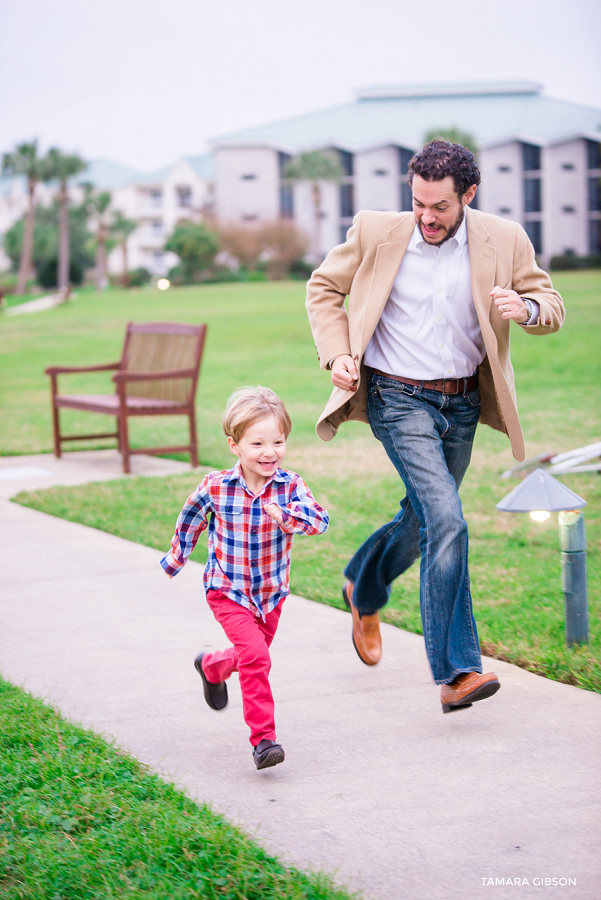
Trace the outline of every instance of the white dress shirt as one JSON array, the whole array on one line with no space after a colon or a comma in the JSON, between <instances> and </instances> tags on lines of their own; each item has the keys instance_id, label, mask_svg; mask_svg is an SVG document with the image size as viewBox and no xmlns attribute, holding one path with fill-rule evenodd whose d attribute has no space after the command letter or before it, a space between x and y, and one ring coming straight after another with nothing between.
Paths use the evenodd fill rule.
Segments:
<instances>
[{"instance_id":1,"label":"white dress shirt","mask_svg":"<svg viewBox=\"0 0 601 900\"><path fill-rule=\"evenodd\" d=\"M484 358L485 348L473 299L466 222L464 218L455 236L438 246L426 243L416 225L379 323L366 349L364 361L367 365L387 373L419 380L433 380L443 378L460 378L472 375Z\"/></svg>"}]
</instances>

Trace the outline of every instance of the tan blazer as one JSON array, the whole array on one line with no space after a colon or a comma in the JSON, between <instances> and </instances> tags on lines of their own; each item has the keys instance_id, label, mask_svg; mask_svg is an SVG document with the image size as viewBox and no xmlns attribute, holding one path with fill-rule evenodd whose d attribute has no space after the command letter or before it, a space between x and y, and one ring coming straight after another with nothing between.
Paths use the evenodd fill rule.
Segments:
<instances>
[{"instance_id":1,"label":"tan blazer","mask_svg":"<svg viewBox=\"0 0 601 900\"><path fill-rule=\"evenodd\" d=\"M346 354L358 357L360 377L356 393L335 388L317 424L317 433L325 441L331 440L342 422L353 419L367 422L366 372L362 363L364 352L381 316L415 226L414 213L361 211L355 218L345 243L334 248L311 277L307 290L307 310L321 366L325 368L335 356ZM565 311L561 297L553 288L549 276L536 265L532 244L519 224L466 208L472 291L487 354L480 367L480 386L482 401L480 422L507 433L516 459L524 460L524 443L518 416L513 372L509 352L509 321L502 318L489 294L496 285L537 301L540 305L540 316L536 324L525 328L530 334L546 334L558 331L564 322ZM344 300L348 295L348 313Z\"/></svg>"}]
</instances>

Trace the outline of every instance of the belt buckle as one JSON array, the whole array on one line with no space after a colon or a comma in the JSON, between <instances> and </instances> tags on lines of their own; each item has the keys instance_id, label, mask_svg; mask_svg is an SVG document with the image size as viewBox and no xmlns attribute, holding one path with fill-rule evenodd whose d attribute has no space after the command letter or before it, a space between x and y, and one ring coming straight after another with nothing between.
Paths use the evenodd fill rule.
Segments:
<instances>
[{"instance_id":1,"label":"belt buckle","mask_svg":"<svg viewBox=\"0 0 601 900\"><path fill-rule=\"evenodd\" d=\"M457 383L458 385L458 379L451 379L447 380L443 378L442 381L442 394L454 394L458 393ZM454 381L455 386L455 390L447 390L447 384L451 385L449 384Z\"/></svg>"}]
</instances>

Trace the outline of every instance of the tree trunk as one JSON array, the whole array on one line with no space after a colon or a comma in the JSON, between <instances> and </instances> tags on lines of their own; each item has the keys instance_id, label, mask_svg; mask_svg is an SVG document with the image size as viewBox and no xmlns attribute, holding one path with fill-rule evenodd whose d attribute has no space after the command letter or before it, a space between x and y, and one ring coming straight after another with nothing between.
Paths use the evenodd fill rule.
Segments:
<instances>
[{"instance_id":1,"label":"tree trunk","mask_svg":"<svg viewBox=\"0 0 601 900\"><path fill-rule=\"evenodd\" d=\"M129 273L128 258L127 237L122 244L123 263L122 286L127 288L129 285Z\"/></svg>"},{"instance_id":2,"label":"tree trunk","mask_svg":"<svg viewBox=\"0 0 601 900\"><path fill-rule=\"evenodd\" d=\"M29 203L25 222L18 277L16 289L16 294L24 294L26 289L28 279L32 269L33 246L35 219L35 196L36 180L31 178L28 181L28 187Z\"/></svg>"},{"instance_id":3,"label":"tree trunk","mask_svg":"<svg viewBox=\"0 0 601 900\"><path fill-rule=\"evenodd\" d=\"M314 181L312 184L312 193L314 210L315 222L314 240L315 244L314 248L315 260L318 265L322 261L321 244L321 190L318 182Z\"/></svg>"},{"instance_id":4,"label":"tree trunk","mask_svg":"<svg viewBox=\"0 0 601 900\"><path fill-rule=\"evenodd\" d=\"M63 181L60 186L59 197L59 252L58 275L58 291L67 293L69 289L69 267L70 259L68 211L68 201L67 182Z\"/></svg>"},{"instance_id":5,"label":"tree trunk","mask_svg":"<svg viewBox=\"0 0 601 900\"><path fill-rule=\"evenodd\" d=\"M106 230L103 224L99 222L97 236L96 259L95 263L96 273L96 288L100 291L105 289L108 283L107 274L106 245Z\"/></svg>"}]
</instances>

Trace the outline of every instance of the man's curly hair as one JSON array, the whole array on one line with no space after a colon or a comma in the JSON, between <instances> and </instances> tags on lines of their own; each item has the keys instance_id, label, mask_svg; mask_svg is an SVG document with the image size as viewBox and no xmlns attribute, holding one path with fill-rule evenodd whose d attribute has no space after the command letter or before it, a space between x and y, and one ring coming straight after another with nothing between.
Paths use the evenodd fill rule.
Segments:
<instances>
[{"instance_id":1,"label":"man's curly hair","mask_svg":"<svg viewBox=\"0 0 601 900\"><path fill-rule=\"evenodd\" d=\"M422 149L412 157L409 163L407 183L411 186L415 174L427 181L439 181L448 176L452 176L456 193L460 197L468 190L471 185L480 185L481 176L472 152L462 145L441 140L434 140L425 145Z\"/></svg>"}]
</instances>

